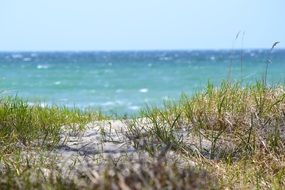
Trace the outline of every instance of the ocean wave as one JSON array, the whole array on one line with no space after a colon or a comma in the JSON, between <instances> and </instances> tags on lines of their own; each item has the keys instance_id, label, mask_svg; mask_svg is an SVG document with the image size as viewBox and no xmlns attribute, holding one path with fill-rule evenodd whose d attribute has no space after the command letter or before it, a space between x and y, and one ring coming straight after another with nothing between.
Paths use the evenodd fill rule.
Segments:
<instances>
[{"instance_id":1,"label":"ocean wave","mask_svg":"<svg viewBox=\"0 0 285 190\"><path fill-rule=\"evenodd\" d=\"M215 61L216 59L216 57L215 56L211 56L210 59L211 61Z\"/></svg>"},{"instance_id":2,"label":"ocean wave","mask_svg":"<svg viewBox=\"0 0 285 190\"><path fill-rule=\"evenodd\" d=\"M19 59L23 57L23 55L21 54L13 54L10 56L14 59Z\"/></svg>"},{"instance_id":3,"label":"ocean wave","mask_svg":"<svg viewBox=\"0 0 285 190\"><path fill-rule=\"evenodd\" d=\"M36 53L31 53L30 56L33 57L38 57L38 54Z\"/></svg>"},{"instance_id":4,"label":"ocean wave","mask_svg":"<svg viewBox=\"0 0 285 190\"><path fill-rule=\"evenodd\" d=\"M139 110L140 108L140 106L132 105L134 106L129 106L128 109L133 110Z\"/></svg>"},{"instance_id":5,"label":"ocean wave","mask_svg":"<svg viewBox=\"0 0 285 190\"><path fill-rule=\"evenodd\" d=\"M112 101L109 101L102 103L101 106L114 106L116 103Z\"/></svg>"},{"instance_id":6,"label":"ocean wave","mask_svg":"<svg viewBox=\"0 0 285 190\"><path fill-rule=\"evenodd\" d=\"M22 59L24 62L28 62L32 60L31 58L27 57L26 57Z\"/></svg>"},{"instance_id":7,"label":"ocean wave","mask_svg":"<svg viewBox=\"0 0 285 190\"><path fill-rule=\"evenodd\" d=\"M49 67L49 65L44 64L40 65L42 64L38 65L37 64L37 69L48 69Z\"/></svg>"},{"instance_id":8,"label":"ocean wave","mask_svg":"<svg viewBox=\"0 0 285 190\"><path fill-rule=\"evenodd\" d=\"M147 93L149 90L147 88L143 88L138 91L142 93Z\"/></svg>"},{"instance_id":9,"label":"ocean wave","mask_svg":"<svg viewBox=\"0 0 285 190\"><path fill-rule=\"evenodd\" d=\"M61 81L57 81L52 84L56 85L60 85L61 83Z\"/></svg>"},{"instance_id":10,"label":"ocean wave","mask_svg":"<svg viewBox=\"0 0 285 190\"><path fill-rule=\"evenodd\" d=\"M123 89L116 89L115 93L116 91L116 93L120 93L124 91Z\"/></svg>"}]
</instances>

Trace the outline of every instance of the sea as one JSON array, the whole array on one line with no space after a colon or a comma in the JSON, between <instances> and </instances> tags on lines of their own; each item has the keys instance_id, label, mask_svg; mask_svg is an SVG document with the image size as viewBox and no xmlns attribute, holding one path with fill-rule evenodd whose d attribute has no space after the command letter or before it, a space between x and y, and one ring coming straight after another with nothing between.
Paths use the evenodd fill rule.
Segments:
<instances>
[{"instance_id":1,"label":"sea","mask_svg":"<svg viewBox=\"0 0 285 190\"><path fill-rule=\"evenodd\" d=\"M190 96L204 89L209 82L217 86L224 80L239 82L244 85L253 83L266 77L267 85L285 85L285 50L259 49L261 50L214 50L164 51L109 51L87 52L0 52L0 97L11 96L17 96L27 101L30 105L37 104L44 106L56 105L71 108L75 107L84 110L100 110L105 113L130 114L136 113L145 106L161 106L165 101L178 99L184 93Z\"/></svg>"}]
</instances>

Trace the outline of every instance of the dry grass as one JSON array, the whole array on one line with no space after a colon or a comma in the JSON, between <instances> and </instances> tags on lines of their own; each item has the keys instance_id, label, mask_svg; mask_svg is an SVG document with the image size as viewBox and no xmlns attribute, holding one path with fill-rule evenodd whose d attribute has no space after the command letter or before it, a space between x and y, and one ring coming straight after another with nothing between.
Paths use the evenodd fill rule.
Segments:
<instances>
[{"instance_id":1,"label":"dry grass","mask_svg":"<svg viewBox=\"0 0 285 190\"><path fill-rule=\"evenodd\" d=\"M77 126L93 119L89 114L52 108L29 107L23 102L16 100L2 101L0 105L0 115L1 119L0 128L1 149L0 160L0 188L5 189L124 189L283 189L285 185L285 94L284 87L269 87L259 82L254 85L246 86L225 82L217 89L210 83L206 90L190 97L183 94L179 102L166 102L163 108L148 107L143 110L138 118L144 118L149 121L148 130L144 131L137 127L140 120L135 118L129 124L129 130L126 136L133 141L133 146L139 151L147 152L152 160L129 161L127 160L121 164L106 164L102 170L85 173L76 177L77 180L65 179L60 173L60 169L55 166L52 161L43 156L36 160L22 156L21 151L33 148L33 153L43 145L52 148L48 142L57 142L58 129L63 125ZM165 156L170 151L184 158L186 164L189 160L194 166L174 163ZM97 115L97 120L104 117Z\"/></svg>"},{"instance_id":2,"label":"dry grass","mask_svg":"<svg viewBox=\"0 0 285 190\"><path fill-rule=\"evenodd\" d=\"M182 96L179 103L167 102L163 109L155 108L149 108L143 111L144 117L149 118L152 122L151 139L151 143L157 140L161 143L156 147L152 147L151 152L159 151L163 145L182 154L195 161L199 166L215 176L219 179L219 183L223 188L246 189L282 189L285 185L285 164L284 160L285 152L285 92L283 87L268 87L261 83L254 85L243 87L238 84L232 84L225 82L218 89L209 84L205 92L199 93L192 97ZM178 132L184 130L184 135ZM149 150L146 142L146 150Z\"/></svg>"}]
</instances>

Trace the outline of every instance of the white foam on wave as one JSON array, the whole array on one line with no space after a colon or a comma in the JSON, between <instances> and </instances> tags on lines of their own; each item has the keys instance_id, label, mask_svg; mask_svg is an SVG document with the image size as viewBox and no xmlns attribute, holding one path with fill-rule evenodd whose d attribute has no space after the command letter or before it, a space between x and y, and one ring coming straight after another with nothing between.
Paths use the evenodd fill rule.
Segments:
<instances>
[{"instance_id":1,"label":"white foam on wave","mask_svg":"<svg viewBox=\"0 0 285 190\"><path fill-rule=\"evenodd\" d=\"M126 102L119 100L114 101L116 102L116 104L120 105L124 105L125 103Z\"/></svg>"},{"instance_id":2,"label":"white foam on wave","mask_svg":"<svg viewBox=\"0 0 285 190\"><path fill-rule=\"evenodd\" d=\"M44 103L40 103L39 106L45 108L43 107L48 107L48 104L43 102Z\"/></svg>"},{"instance_id":3,"label":"white foam on wave","mask_svg":"<svg viewBox=\"0 0 285 190\"><path fill-rule=\"evenodd\" d=\"M46 64L43 65L39 64L41 65L37 65L37 69L48 69L49 67L49 65L44 65Z\"/></svg>"},{"instance_id":4,"label":"white foam on wave","mask_svg":"<svg viewBox=\"0 0 285 190\"><path fill-rule=\"evenodd\" d=\"M32 60L31 58L27 57L25 58L23 58L24 63L25 62L28 62Z\"/></svg>"},{"instance_id":5,"label":"white foam on wave","mask_svg":"<svg viewBox=\"0 0 285 190\"><path fill-rule=\"evenodd\" d=\"M128 102L120 100L117 100L113 101L107 101L102 103L101 102L99 106L108 107L112 107L123 106L127 106L125 107L130 106L132 106L132 103L130 102Z\"/></svg>"},{"instance_id":6,"label":"white foam on wave","mask_svg":"<svg viewBox=\"0 0 285 190\"><path fill-rule=\"evenodd\" d=\"M84 105L85 108L89 108L95 106L97 106L99 104L95 102L89 102L88 105Z\"/></svg>"},{"instance_id":7,"label":"white foam on wave","mask_svg":"<svg viewBox=\"0 0 285 190\"><path fill-rule=\"evenodd\" d=\"M27 102L28 106L34 106L36 104L33 102Z\"/></svg>"},{"instance_id":8,"label":"white foam on wave","mask_svg":"<svg viewBox=\"0 0 285 190\"><path fill-rule=\"evenodd\" d=\"M163 56L158 59L162 61L167 61L171 60L171 57Z\"/></svg>"},{"instance_id":9,"label":"white foam on wave","mask_svg":"<svg viewBox=\"0 0 285 190\"><path fill-rule=\"evenodd\" d=\"M145 98L144 101L146 103L148 103L150 100L151 99Z\"/></svg>"},{"instance_id":10,"label":"white foam on wave","mask_svg":"<svg viewBox=\"0 0 285 190\"><path fill-rule=\"evenodd\" d=\"M110 69L106 69L105 68L104 73L109 73L107 74L112 73L114 72L114 71Z\"/></svg>"},{"instance_id":11,"label":"white foam on wave","mask_svg":"<svg viewBox=\"0 0 285 190\"><path fill-rule=\"evenodd\" d=\"M14 54L13 53L12 58L16 59L21 58L24 56L20 54Z\"/></svg>"},{"instance_id":12,"label":"white foam on wave","mask_svg":"<svg viewBox=\"0 0 285 190\"><path fill-rule=\"evenodd\" d=\"M149 90L147 88L143 88L138 91L142 93L147 93Z\"/></svg>"},{"instance_id":13,"label":"white foam on wave","mask_svg":"<svg viewBox=\"0 0 285 190\"><path fill-rule=\"evenodd\" d=\"M31 53L30 56L32 57L36 57L39 56L35 53Z\"/></svg>"},{"instance_id":14,"label":"white foam on wave","mask_svg":"<svg viewBox=\"0 0 285 190\"><path fill-rule=\"evenodd\" d=\"M40 102L27 102L28 106L32 106L30 107L35 106L44 107L42 108L47 107L50 105L48 103L44 102L38 103Z\"/></svg>"},{"instance_id":15,"label":"white foam on wave","mask_svg":"<svg viewBox=\"0 0 285 190\"><path fill-rule=\"evenodd\" d=\"M215 61L216 59L216 57L215 56L211 56L210 59L211 61Z\"/></svg>"},{"instance_id":16,"label":"white foam on wave","mask_svg":"<svg viewBox=\"0 0 285 190\"><path fill-rule=\"evenodd\" d=\"M128 109L133 110L139 110L140 108L141 107L137 106L133 105L135 106L129 106Z\"/></svg>"},{"instance_id":17,"label":"white foam on wave","mask_svg":"<svg viewBox=\"0 0 285 190\"><path fill-rule=\"evenodd\" d=\"M103 103L102 102L101 106L114 106L115 104L116 103L112 101L108 101Z\"/></svg>"},{"instance_id":18,"label":"white foam on wave","mask_svg":"<svg viewBox=\"0 0 285 190\"><path fill-rule=\"evenodd\" d=\"M164 96L163 98L162 96L162 100L166 101L170 99L168 96Z\"/></svg>"},{"instance_id":19,"label":"white foam on wave","mask_svg":"<svg viewBox=\"0 0 285 190\"><path fill-rule=\"evenodd\" d=\"M118 89L114 92L119 93L123 92L123 89Z\"/></svg>"},{"instance_id":20,"label":"white foam on wave","mask_svg":"<svg viewBox=\"0 0 285 190\"><path fill-rule=\"evenodd\" d=\"M58 81L54 82L54 85L60 85L61 83L61 81Z\"/></svg>"}]
</instances>

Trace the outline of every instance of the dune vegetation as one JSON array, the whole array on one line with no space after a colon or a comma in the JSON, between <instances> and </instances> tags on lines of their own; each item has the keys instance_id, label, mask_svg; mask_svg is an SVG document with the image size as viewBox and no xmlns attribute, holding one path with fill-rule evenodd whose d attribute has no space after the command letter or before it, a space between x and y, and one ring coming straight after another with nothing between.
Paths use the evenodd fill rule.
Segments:
<instances>
[{"instance_id":1,"label":"dune vegetation","mask_svg":"<svg viewBox=\"0 0 285 190\"><path fill-rule=\"evenodd\" d=\"M236 83L223 82L218 88L209 83L205 90L197 93L193 96L182 95L179 101L168 101L161 107L146 107L135 117L127 118L114 118L106 116L99 112L84 112L77 109L71 109L56 107L42 107L38 105L29 105L24 101L18 98L0 98L0 189L150 189L281 189L285 187L285 95L284 86L267 86L262 82L246 86ZM45 152L56 150L60 139L60 132L63 126L75 131L83 131L86 124L92 121L103 121L101 120L120 119L127 122L128 131L124 133L126 138L130 140L135 149L148 155L148 159L133 160L125 159L119 164L113 160L106 163L96 163L102 166L96 171L89 173L81 173L75 178L67 178L61 174L62 170L51 156L46 156ZM170 153L180 157L180 161L175 161L166 156ZM148 121L147 125L141 122L142 118ZM101 135L108 135L104 130Z\"/></svg>"}]
</instances>

